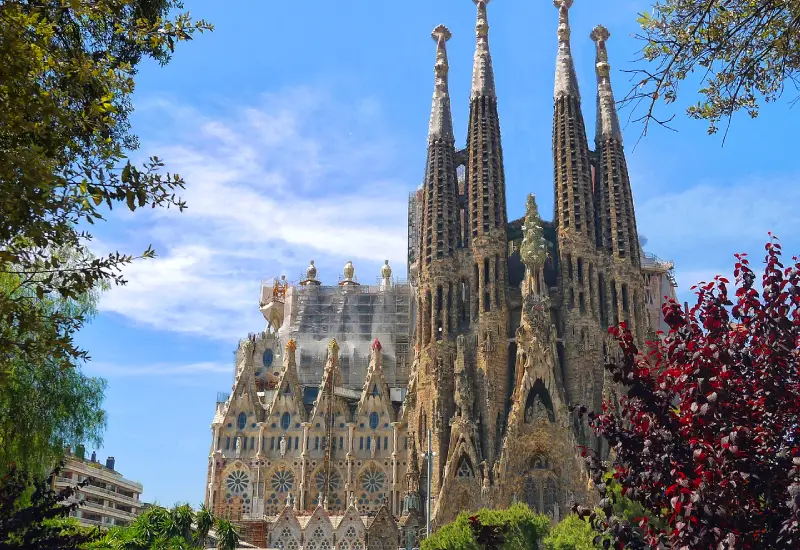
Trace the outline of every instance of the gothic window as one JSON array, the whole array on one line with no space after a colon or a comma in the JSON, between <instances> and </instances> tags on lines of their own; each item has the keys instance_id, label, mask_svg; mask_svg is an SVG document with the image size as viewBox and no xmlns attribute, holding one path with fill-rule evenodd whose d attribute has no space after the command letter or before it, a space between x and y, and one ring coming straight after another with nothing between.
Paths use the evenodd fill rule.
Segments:
<instances>
[{"instance_id":1,"label":"gothic window","mask_svg":"<svg viewBox=\"0 0 800 550\"><path fill-rule=\"evenodd\" d=\"M230 449L230 437L226 437L226 442L225 449L228 450Z\"/></svg>"},{"instance_id":2,"label":"gothic window","mask_svg":"<svg viewBox=\"0 0 800 550\"><path fill-rule=\"evenodd\" d=\"M318 449L319 449L319 445L320 441L319 437L315 437L315 450Z\"/></svg>"},{"instance_id":3,"label":"gothic window","mask_svg":"<svg viewBox=\"0 0 800 550\"><path fill-rule=\"evenodd\" d=\"M291 416L288 412L284 412L281 418L281 426L284 431L288 430L290 426L291 422Z\"/></svg>"},{"instance_id":4,"label":"gothic window","mask_svg":"<svg viewBox=\"0 0 800 550\"><path fill-rule=\"evenodd\" d=\"M557 501L557 487L555 479L549 476L544 482L543 501L543 508L542 512L546 514L554 514Z\"/></svg>"},{"instance_id":5,"label":"gothic window","mask_svg":"<svg viewBox=\"0 0 800 550\"><path fill-rule=\"evenodd\" d=\"M240 430L242 430L246 427L246 423L247 419L246 414L243 412L239 414L237 421L237 425Z\"/></svg>"},{"instance_id":6,"label":"gothic window","mask_svg":"<svg viewBox=\"0 0 800 550\"><path fill-rule=\"evenodd\" d=\"M269 367L272 365L274 357L273 351L270 349L266 349L263 354L263 364L265 367Z\"/></svg>"},{"instance_id":7,"label":"gothic window","mask_svg":"<svg viewBox=\"0 0 800 550\"><path fill-rule=\"evenodd\" d=\"M363 471L359 477L359 488L358 505L360 509L369 512L376 512L382 503L385 495L387 482L386 474L382 471L374 464L370 464Z\"/></svg>"},{"instance_id":8,"label":"gothic window","mask_svg":"<svg viewBox=\"0 0 800 550\"><path fill-rule=\"evenodd\" d=\"M372 394L373 397L378 397L380 396L380 392L377 384L378 383L374 384Z\"/></svg>"},{"instance_id":9,"label":"gothic window","mask_svg":"<svg viewBox=\"0 0 800 550\"><path fill-rule=\"evenodd\" d=\"M471 479L475 477L474 472L472 468L469 460L467 457L463 457L460 462L457 472L457 477L460 478Z\"/></svg>"},{"instance_id":10,"label":"gothic window","mask_svg":"<svg viewBox=\"0 0 800 550\"><path fill-rule=\"evenodd\" d=\"M379 422L379 416L377 412L372 412L370 415L369 420L369 424L371 429L373 430L377 429Z\"/></svg>"},{"instance_id":11,"label":"gothic window","mask_svg":"<svg viewBox=\"0 0 800 550\"><path fill-rule=\"evenodd\" d=\"M542 512L541 493L539 485L536 479L529 477L525 479L524 490L524 501L530 508L538 512Z\"/></svg>"}]
</instances>

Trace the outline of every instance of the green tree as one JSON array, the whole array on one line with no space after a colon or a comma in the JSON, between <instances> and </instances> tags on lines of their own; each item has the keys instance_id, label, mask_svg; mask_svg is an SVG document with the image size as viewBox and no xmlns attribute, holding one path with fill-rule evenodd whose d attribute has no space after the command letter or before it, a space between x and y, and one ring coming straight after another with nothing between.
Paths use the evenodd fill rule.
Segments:
<instances>
[{"instance_id":1,"label":"green tree","mask_svg":"<svg viewBox=\"0 0 800 550\"><path fill-rule=\"evenodd\" d=\"M422 543L422 550L483 550L481 546L476 539L472 526L477 522L483 527L498 527L497 532L502 535L503 542L498 548L502 550L519 550L535 548L548 532L550 522L548 518L534 512L524 504L516 504L504 510L482 510L476 514L461 513L455 521L442 527Z\"/></svg>"},{"instance_id":2,"label":"green tree","mask_svg":"<svg viewBox=\"0 0 800 550\"><path fill-rule=\"evenodd\" d=\"M589 524L575 515L569 515L551 529L549 533L544 539L544 546L546 550L592 550L599 547L594 541L596 534Z\"/></svg>"},{"instance_id":3,"label":"green tree","mask_svg":"<svg viewBox=\"0 0 800 550\"><path fill-rule=\"evenodd\" d=\"M203 548L210 524L217 523L217 531L229 529L228 525L220 525L221 520L217 520L204 508L196 514L189 505L184 504L176 506L170 510L159 506L149 508L128 526L110 528L102 538L88 547L93 550L148 550L152 549L175 550L191 550ZM227 532L225 537L232 537ZM238 535L234 547L238 541Z\"/></svg>"},{"instance_id":4,"label":"green tree","mask_svg":"<svg viewBox=\"0 0 800 550\"><path fill-rule=\"evenodd\" d=\"M86 376L78 366L67 369L49 353L42 353L47 347L40 346L25 353L17 352L6 358L6 365L10 367L0 386L0 475L11 462L17 467L34 475L44 475L52 469L66 446L89 442L99 445L106 424L102 403L106 383L103 379ZM73 298L48 295L40 298L31 295L29 305L43 321L38 326L36 337L45 340L55 340L59 336L57 324L45 321L59 315L87 320L94 315L99 292L92 290ZM15 299L24 293L32 294L32 289L19 285L19 276L0 272L0 294ZM61 253L69 257L69 251Z\"/></svg>"},{"instance_id":5,"label":"green tree","mask_svg":"<svg viewBox=\"0 0 800 550\"><path fill-rule=\"evenodd\" d=\"M217 519L216 524L216 534L218 542L217 545L218 550L235 550L239 543L239 535L235 525L229 521L224 519Z\"/></svg>"},{"instance_id":6,"label":"green tree","mask_svg":"<svg viewBox=\"0 0 800 550\"><path fill-rule=\"evenodd\" d=\"M121 268L135 257L117 252L97 259L85 254L92 237L85 229L103 219L104 210L123 203L131 210L147 206L185 208L185 203L174 194L185 185L180 176L163 172L164 163L154 156L138 167L127 158L139 144L129 125L137 65L145 56L166 64L177 41L188 40L197 32L211 29L204 21L193 22L187 13L172 14L183 6L174 0L6 0L0 3L0 230L0 274L11 277L17 285L13 292L0 293L0 376L7 376L22 358L48 356L67 370L89 355L76 346L73 337L85 319L64 311L44 312L37 301L53 295L74 301L102 283L123 284ZM139 257L153 257L149 248Z\"/></svg>"},{"instance_id":7,"label":"green tree","mask_svg":"<svg viewBox=\"0 0 800 550\"><path fill-rule=\"evenodd\" d=\"M96 529L84 529L68 518L70 512L79 506L74 502L66 503L75 493L77 487L70 487L56 493L52 488L48 477L34 478L11 465L6 475L0 481L0 550L78 549L98 538L100 532ZM51 475L57 475L57 468Z\"/></svg>"},{"instance_id":8,"label":"green tree","mask_svg":"<svg viewBox=\"0 0 800 550\"><path fill-rule=\"evenodd\" d=\"M673 117L655 117L655 108L659 99L669 104L677 100L680 83L688 78L699 87L700 99L686 110L689 117L709 121L709 133L717 133L719 121L726 120L729 125L731 116L742 109L752 117L758 116L760 99L767 103L780 100L788 84L796 86L800 62L800 1L793 0L657 0L651 13L641 14L639 21L644 32L636 36L645 43L641 54L651 65L632 72L635 86L623 101L644 104L644 133L651 121L666 125Z\"/></svg>"}]
</instances>

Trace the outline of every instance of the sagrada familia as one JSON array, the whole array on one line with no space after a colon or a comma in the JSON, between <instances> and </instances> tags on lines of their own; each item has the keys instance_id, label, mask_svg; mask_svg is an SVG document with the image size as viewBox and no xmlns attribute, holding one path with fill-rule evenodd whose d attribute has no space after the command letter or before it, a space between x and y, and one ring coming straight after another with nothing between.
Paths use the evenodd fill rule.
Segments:
<instances>
[{"instance_id":1,"label":"sagrada familia","mask_svg":"<svg viewBox=\"0 0 800 550\"><path fill-rule=\"evenodd\" d=\"M608 327L624 321L640 343L662 328L660 311L664 298L675 296L672 264L642 252L621 132L610 80L606 28L598 26L590 34L596 45L597 119L594 150L588 143L575 69L570 49L569 0L559 0L553 125L554 215L551 222L541 220L532 194L523 219L508 222L498 103L488 39L487 0L474 0L477 5L476 44L466 148L456 148L448 86L447 27L439 26L431 34L436 44L435 79L424 182L410 197L408 280L398 280L386 262L375 284L361 284L350 261L336 284L323 284L313 262L297 283L281 277L262 284L260 306L268 328L243 340L238 347L233 391L218 396L208 468L206 504L218 514L238 521L250 543L281 549L390 549L417 543L429 513L435 529L463 511L523 502L558 521L574 500L587 498L589 489L578 449L582 446L604 453L603 445L570 411L570 405L585 404L594 409L619 397L614 385L604 376L604 361L619 348L607 335Z\"/></svg>"}]
</instances>

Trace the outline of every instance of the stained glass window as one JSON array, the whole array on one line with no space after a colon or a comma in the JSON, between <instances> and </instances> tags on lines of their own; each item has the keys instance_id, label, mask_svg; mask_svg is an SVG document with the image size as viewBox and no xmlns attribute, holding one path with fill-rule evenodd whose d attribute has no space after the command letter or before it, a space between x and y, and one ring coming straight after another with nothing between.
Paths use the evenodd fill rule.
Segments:
<instances>
[{"instance_id":1,"label":"stained glass window","mask_svg":"<svg viewBox=\"0 0 800 550\"><path fill-rule=\"evenodd\" d=\"M292 490L294 483L294 475L292 471L287 469L282 469L274 472L271 478L270 483L272 490L278 493L287 493Z\"/></svg>"},{"instance_id":2,"label":"stained glass window","mask_svg":"<svg viewBox=\"0 0 800 550\"><path fill-rule=\"evenodd\" d=\"M370 428L374 430L377 429L379 422L379 416L377 412L372 412L370 415L369 420Z\"/></svg>"},{"instance_id":3,"label":"stained glass window","mask_svg":"<svg viewBox=\"0 0 800 550\"><path fill-rule=\"evenodd\" d=\"M239 470L235 470L229 474L226 481L226 485L229 493L236 495L244 493L248 486L249 482L249 477L246 472Z\"/></svg>"},{"instance_id":4,"label":"stained glass window","mask_svg":"<svg viewBox=\"0 0 800 550\"><path fill-rule=\"evenodd\" d=\"M247 419L246 415L243 411L242 413L240 413L238 417L237 424L239 429L242 430L246 427Z\"/></svg>"},{"instance_id":5,"label":"stained glass window","mask_svg":"<svg viewBox=\"0 0 800 550\"><path fill-rule=\"evenodd\" d=\"M274 357L273 352L271 349L266 349L263 354L263 364L265 367L269 367L272 365Z\"/></svg>"},{"instance_id":6,"label":"stained glass window","mask_svg":"<svg viewBox=\"0 0 800 550\"><path fill-rule=\"evenodd\" d=\"M284 412L281 418L281 426L284 431L288 430L291 424L291 416L288 412Z\"/></svg>"}]
</instances>

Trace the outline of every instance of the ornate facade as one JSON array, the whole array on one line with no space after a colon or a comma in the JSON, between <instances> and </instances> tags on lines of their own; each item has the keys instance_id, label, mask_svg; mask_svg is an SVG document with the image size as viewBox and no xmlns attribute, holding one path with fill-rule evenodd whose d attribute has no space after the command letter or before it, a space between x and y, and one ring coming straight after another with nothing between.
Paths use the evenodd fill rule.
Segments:
<instances>
[{"instance_id":1,"label":"ornate facade","mask_svg":"<svg viewBox=\"0 0 800 550\"><path fill-rule=\"evenodd\" d=\"M554 221L541 221L534 196L529 196L525 218L508 222L498 104L488 37L487 0L477 0L476 44L466 148L456 149L451 114L446 43L452 36L445 26L435 28L435 78L424 183L409 199L409 281L397 281L386 262L375 285L359 285L352 262L347 263L337 285L322 285L313 262L297 284L276 278L263 286L260 306L269 326L239 343L233 392L218 397L207 481L207 504L221 515L246 523L263 525L263 541L277 548L392 548L418 537L429 494L434 526L452 520L458 512L479 507L503 507L520 500L556 518L588 490L577 448L585 445L603 453L602 445L568 410L580 402L598 410L603 399L617 399L618 391L604 375L603 360L616 349L606 329L624 320L640 342L657 330L663 296L675 297L671 265L641 251L632 194L611 83L606 44L610 33L600 25L590 35L596 44L597 124L594 150L589 148L570 45L569 9L573 0L555 0L559 15L553 125Z\"/></svg>"}]
</instances>

